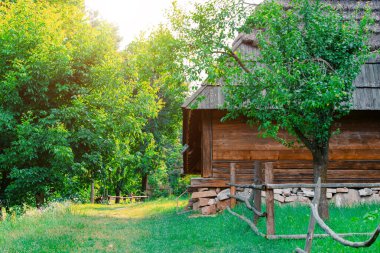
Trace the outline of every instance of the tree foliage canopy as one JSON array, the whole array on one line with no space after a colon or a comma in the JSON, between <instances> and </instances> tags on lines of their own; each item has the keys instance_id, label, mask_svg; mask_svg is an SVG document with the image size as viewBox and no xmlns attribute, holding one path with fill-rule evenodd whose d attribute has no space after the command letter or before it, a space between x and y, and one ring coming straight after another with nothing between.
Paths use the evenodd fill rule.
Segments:
<instances>
[{"instance_id":1,"label":"tree foliage canopy","mask_svg":"<svg viewBox=\"0 0 380 253\"><path fill-rule=\"evenodd\" d=\"M88 193L89 183L95 182L97 190L121 191L139 193L141 183L140 169L147 173L163 167L167 179L167 167L161 164L170 164L172 158L178 162L178 157L172 154L179 146L179 106L187 89L181 71L181 61L175 53L178 46L168 30L162 27L156 31L148 38L139 38L123 51L118 50L119 39L115 27L86 12L83 0L46 0L42 1L21 0L17 1L5 1L0 4L0 106L0 200L7 199L9 204L31 203L36 195L40 202L47 198L75 198Z\"/></svg>"}]
</instances>

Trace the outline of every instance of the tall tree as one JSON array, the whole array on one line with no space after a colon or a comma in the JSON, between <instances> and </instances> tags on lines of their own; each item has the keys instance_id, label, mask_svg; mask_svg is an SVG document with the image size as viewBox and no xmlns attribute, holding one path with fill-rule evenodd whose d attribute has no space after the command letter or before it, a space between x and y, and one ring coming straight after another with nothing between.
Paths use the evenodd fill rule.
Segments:
<instances>
[{"instance_id":1,"label":"tall tree","mask_svg":"<svg viewBox=\"0 0 380 253\"><path fill-rule=\"evenodd\" d=\"M106 23L86 14L83 1L79 0L65 1L43 1L21 0L14 2L7 2L0 5L0 56L3 60L0 64L0 156L1 184L0 197L4 198L5 194L17 204L30 199L32 195L36 195L37 205L41 205L47 194L70 192L68 188L81 188L80 184L93 182L110 171L118 169L110 166L122 165L123 154L130 154L130 146L139 140L148 119L157 115L156 91L147 84L133 82L127 78L127 71L124 59L118 50L118 39L115 29Z\"/></svg>"},{"instance_id":2,"label":"tall tree","mask_svg":"<svg viewBox=\"0 0 380 253\"><path fill-rule=\"evenodd\" d=\"M147 176L155 171L166 171L166 175L172 169L180 163L174 162L180 159L179 154L181 123L182 115L180 107L185 97L188 88L185 82L183 59L181 53L182 42L174 38L169 29L162 25L160 25L147 36L143 34L130 44L125 51L125 56L127 60L127 64L130 69L132 80L139 83L145 83L157 91L156 103L161 107L157 117L150 119L144 129L147 134L144 142L140 145L139 150L142 156L139 171L141 178L142 191L146 191Z\"/></svg>"},{"instance_id":3,"label":"tall tree","mask_svg":"<svg viewBox=\"0 0 380 253\"><path fill-rule=\"evenodd\" d=\"M29 1L18 1L14 3L8 2L0 4L0 49L1 53L0 74L0 118L5 127L0 130L1 137L0 160L3 161L0 168L3 174L1 193L3 198L6 189L11 193L25 181L23 190L24 196L35 193L38 206L42 203L43 188L57 183L57 177L63 174L71 157L67 144L62 138L67 135L59 121L48 117L52 110L59 103L65 103L65 81L70 72L70 48L65 44L66 36L62 21L62 16L58 8ZM62 161L62 173L55 174L57 168L56 161ZM43 180L53 175L50 182ZM39 181L41 187L35 187ZM39 177L30 179L31 175ZM43 143L51 140L51 144ZM49 171L50 167L55 169ZM56 133L61 131L61 135ZM67 160L63 161L65 156Z\"/></svg>"},{"instance_id":4,"label":"tall tree","mask_svg":"<svg viewBox=\"0 0 380 253\"><path fill-rule=\"evenodd\" d=\"M196 77L204 70L207 74L210 82L222 79L225 84L223 90L226 97L225 107L228 111L227 118L234 118L240 115L244 115L249 123L257 124L265 137L271 137L288 146L293 146L294 139L285 137L280 130L284 130L310 151L313 157L314 181L321 177L323 183L327 181L329 141L333 132L333 122L346 114L350 111L353 88L352 83L369 54L368 40L370 35L368 27L371 23L370 12L366 12L358 22L353 17L346 21L340 12L318 1L296 0L290 2L290 9L274 1L267 1L255 7L242 1L211 1L197 5L194 12L187 15L175 8L178 19L173 17L173 23L188 46L188 56L192 65L192 74ZM260 54L242 54L232 51L230 44L237 32L255 33ZM322 191L320 210L322 216L328 219L328 208L325 191Z\"/></svg>"}]
</instances>

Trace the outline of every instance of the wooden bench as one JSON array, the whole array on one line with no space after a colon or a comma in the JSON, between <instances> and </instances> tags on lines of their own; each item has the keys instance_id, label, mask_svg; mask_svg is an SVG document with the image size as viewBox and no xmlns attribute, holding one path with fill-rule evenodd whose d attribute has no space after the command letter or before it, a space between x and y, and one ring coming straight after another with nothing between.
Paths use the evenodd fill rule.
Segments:
<instances>
[{"instance_id":1,"label":"wooden bench","mask_svg":"<svg viewBox=\"0 0 380 253\"><path fill-rule=\"evenodd\" d=\"M147 196L132 196L134 195L130 196L110 196L110 194L108 197L108 201L114 200L119 199L124 201L125 203L128 199L129 200L132 202L137 201L141 201L149 197Z\"/></svg>"}]
</instances>

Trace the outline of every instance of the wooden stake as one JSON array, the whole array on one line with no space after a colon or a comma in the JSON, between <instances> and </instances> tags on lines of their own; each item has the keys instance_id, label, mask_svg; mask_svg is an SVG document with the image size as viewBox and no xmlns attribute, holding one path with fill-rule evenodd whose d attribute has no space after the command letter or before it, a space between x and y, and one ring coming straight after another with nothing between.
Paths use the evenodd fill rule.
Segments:
<instances>
[{"instance_id":1,"label":"wooden stake","mask_svg":"<svg viewBox=\"0 0 380 253\"><path fill-rule=\"evenodd\" d=\"M307 235L306 239L304 252L308 253L311 252L312 243L314 235L316 220L311 211L310 219L308 229ZM317 183L317 187L315 189L315 194L313 200L313 204L318 206L319 205L320 193L320 189L321 179L319 178Z\"/></svg>"},{"instance_id":2,"label":"wooden stake","mask_svg":"<svg viewBox=\"0 0 380 253\"><path fill-rule=\"evenodd\" d=\"M231 184L235 184L236 182L236 164L234 163L230 163L230 180ZM234 186L230 186L230 194L232 195L236 195L236 187ZM231 198L231 208L234 208L236 204L236 200L235 198Z\"/></svg>"},{"instance_id":3,"label":"wooden stake","mask_svg":"<svg viewBox=\"0 0 380 253\"><path fill-rule=\"evenodd\" d=\"M262 183L262 177L261 162L259 161L255 161L254 166L254 184L257 185L261 185ZM257 211L261 212L262 209L261 208L262 203L261 198L261 190L257 189L254 189L254 207ZM254 223L256 226L260 217L256 214L254 214Z\"/></svg>"},{"instance_id":4,"label":"wooden stake","mask_svg":"<svg viewBox=\"0 0 380 253\"><path fill-rule=\"evenodd\" d=\"M274 235L275 233L274 208L274 193L273 189L266 189L266 208L267 218L266 222L267 228L267 235ZM265 163L265 183L268 184L272 184L273 182L273 163Z\"/></svg>"}]
</instances>

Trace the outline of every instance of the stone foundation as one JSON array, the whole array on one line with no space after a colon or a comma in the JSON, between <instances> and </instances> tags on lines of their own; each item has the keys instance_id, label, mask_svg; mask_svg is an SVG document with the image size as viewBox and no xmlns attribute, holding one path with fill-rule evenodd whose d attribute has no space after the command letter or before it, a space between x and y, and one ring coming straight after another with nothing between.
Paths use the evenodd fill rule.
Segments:
<instances>
[{"instance_id":1,"label":"stone foundation","mask_svg":"<svg viewBox=\"0 0 380 253\"><path fill-rule=\"evenodd\" d=\"M229 188L224 189L218 188L197 188L192 194L189 203L186 207L187 210L198 210L204 215L211 215L223 210L228 206L230 206L230 200L229 196L230 192ZM379 195L380 188L365 188L359 189L337 188L327 188L326 197L338 207L354 205L354 204L375 202L380 203L380 193ZM288 188L284 189L274 189L274 197L275 201L282 204L295 203L310 203L314 195L314 189L310 188ZM236 195L246 198L250 196L251 189L245 189L237 188ZM265 197L265 192L262 190L262 197Z\"/></svg>"}]
</instances>

